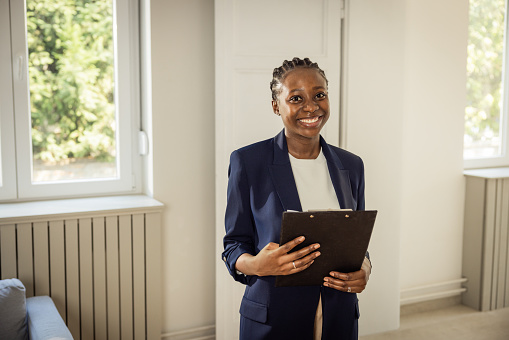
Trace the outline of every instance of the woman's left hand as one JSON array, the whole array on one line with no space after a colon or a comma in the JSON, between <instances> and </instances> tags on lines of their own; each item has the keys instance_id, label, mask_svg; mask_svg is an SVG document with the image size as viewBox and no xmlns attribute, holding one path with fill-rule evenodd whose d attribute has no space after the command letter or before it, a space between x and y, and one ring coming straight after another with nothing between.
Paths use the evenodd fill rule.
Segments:
<instances>
[{"instance_id":1,"label":"woman's left hand","mask_svg":"<svg viewBox=\"0 0 509 340\"><path fill-rule=\"evenodd\" d=\"M365 288L369 279L370 274L371 270L371 266L369 260L365 258L361 268L359 271L348 273L342 273L334 271L330 272L331 277L324 277L324 286L338 290L350 293L361 293Z\"/></svg>"}]
</instances>

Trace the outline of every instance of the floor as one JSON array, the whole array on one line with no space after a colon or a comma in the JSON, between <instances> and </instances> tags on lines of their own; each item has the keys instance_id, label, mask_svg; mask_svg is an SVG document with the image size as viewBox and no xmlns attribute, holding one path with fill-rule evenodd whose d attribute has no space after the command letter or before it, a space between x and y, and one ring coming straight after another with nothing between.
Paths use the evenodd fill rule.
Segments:
<instances>
[{"instance_id":1,"label":"floor","mask_svg":"<svg viewBox=\"0 0 509 340\"><path fill-rule=\"evenodd\" d=\"M456 305L437 310L425 312L408 314L401 317L400 329L393 331L372 335L360 337L360 340L452 340L458 339L465 340L509 340L509 308L486 312L480 312L462 305Z\"/></svg>"}]
</instances>

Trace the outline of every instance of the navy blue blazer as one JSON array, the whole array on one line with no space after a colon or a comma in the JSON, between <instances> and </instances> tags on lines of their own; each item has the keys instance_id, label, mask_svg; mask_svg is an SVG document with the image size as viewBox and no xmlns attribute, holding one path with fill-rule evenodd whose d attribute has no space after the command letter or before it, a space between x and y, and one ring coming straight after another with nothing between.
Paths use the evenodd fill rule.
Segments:
<instances>
[{"instance_id":1,"label":"navy blue blazer","mask_svg":"<svg viewBox=\"0 0 509 340\"><path fill-rule=\"evenodd\" d=\"M358 300L355 294L342 292L322 286L275 287L275 276L262 277L239 274L235 269L235 264L239 256L244 253L255 255L270 242L279 243L282 213L287 210L302 211L301 205L291 167L284 129L276 137L244 147L233 152L230 158L229 175L225 221L226 234L224 238L224 251L221 256L234 280L247 285L240 307L241 318L240 339L312 339L315 314L320 295L322 295L323 329L322 339L357 339ZM333 185L341 208L356 210L364 210L364 168L362 160L356 155L328 144L320 137L321 148L326 160Z\"/></svg>"}]
</instances>

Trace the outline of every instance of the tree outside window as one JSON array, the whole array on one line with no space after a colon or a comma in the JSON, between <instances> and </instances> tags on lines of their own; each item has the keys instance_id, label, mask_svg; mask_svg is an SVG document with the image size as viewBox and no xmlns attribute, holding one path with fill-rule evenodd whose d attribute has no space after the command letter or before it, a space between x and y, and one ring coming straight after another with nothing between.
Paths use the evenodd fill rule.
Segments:
<instances>
[{"instance_id":1,"label":"tree outside window","mask_svg":"<svg viewBox=\"0 0 509 340\"><path fill-rule=\"evenodd\" d=\"M27 35L33 164L33 182L116 177L116 130L115 109L113 17L113 4L111 0L27 0Z\"/></svg>"},{"instance_id":2,"label":"tree outside window","mask_svg":"<svg viewBox=\"0 0 509 340\"><path fill-rule=\"evenodd\" d=\"M504 148L504 134L503 124L507 124L506 117L504 113L504 79L505 29L506 25L505 20L506 5L505 0L470 0L470 14L467 71L467 102L465 116L464 159L471 159L503 156Z\"/></svg>"},{"instance_id":3,"label":"tree outside window","mask_svg":"<svg viewBox=\"0 0 509 340\"><path fill-rule=\"evenodd\" d=\"M140 29L139 0L0 0L0 73L0 201L77 197L136 193L142 190L142 158L137 147L140 133Z\"/></svg>"}]
</instances>

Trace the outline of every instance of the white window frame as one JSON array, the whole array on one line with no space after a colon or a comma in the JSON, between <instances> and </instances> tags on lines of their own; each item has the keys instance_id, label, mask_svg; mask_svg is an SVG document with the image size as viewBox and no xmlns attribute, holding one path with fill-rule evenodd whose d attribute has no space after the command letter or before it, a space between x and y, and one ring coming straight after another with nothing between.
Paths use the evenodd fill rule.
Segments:
<instances>
[{"instance_id":1,"label":"white window frame","mask_svg":"<svg viewBox=\"0 0 509 340\"><path fill-rule=\"evenodd\" d=\"M14 116L12 84L12 68L10 42L9 9L9 5L8 1L0 0L0 44L2 44L0 48L0 148L0 163L1 167L0 176L0 200L11 199L16 197L16 168L14 124Z\"/></svg>"},{"instance_id":2,"label":"white window frame","mask_svg":"<svg viewBox=\"0 0 509 340\"><path fill-rule=\"evenodd\" d=\"M114 4L115 84L117 163L117 179L93 179L66 181L32 183L32 153L28 74L27 60L28 56L26 37L26 6L23 0L0 0L0 43L2 47L0 54L0 104L2 163L3 185L0 189L0 201L24 200L134 193L141 193L141 157L138 151L138 133L140 126L139 25L139 0L114 0ZM6 47L6 41L10 41L10 45Z\"/></svg>"},{"instance_id":3,"label":"white window frame","mask_svg":"<svg viewBox=\"0 0 509 340\"><path fill-rule=\"evenodd\" d=\"M500 131L499 131L501 138L501 156L469 159L464 159L464 168L467 169L501 167L509 166L509 140L508 136L509 130L508 126L509 122L509 67L509 55L508 51L509 45L508 38L509 40L509 34L508 5L506 0L505 17L504 44L504 52L502 72L502 87L503 91L500 116Z\"/></svg>"}]
</instances>

